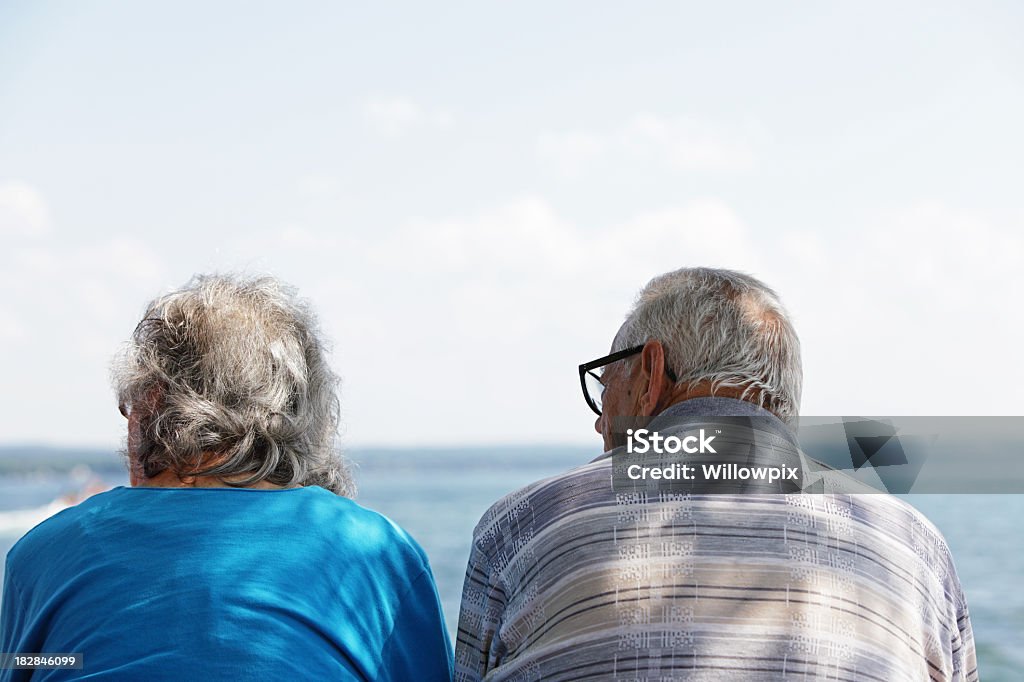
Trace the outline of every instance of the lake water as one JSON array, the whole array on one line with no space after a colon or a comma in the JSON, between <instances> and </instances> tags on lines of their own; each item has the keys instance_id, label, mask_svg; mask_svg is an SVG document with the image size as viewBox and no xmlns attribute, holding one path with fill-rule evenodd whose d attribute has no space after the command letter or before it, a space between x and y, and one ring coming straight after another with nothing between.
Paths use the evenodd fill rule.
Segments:
<instances>
[{"instance_id":1,"label":"lake water","mask_svg":"<svg viewBox=\"0 0 1024 682\"><path fill-rule=\"evenodd\" d=\"M520 486L581 464L599 454L590 449L563 447L504 447L483 449L387 450L352 454L359 466L355 474L360 488L358 502L383 513L404 527L419 541L430 557L450 630L454 632L472 530L480 516L493 501ZM1024 515L1024 495L914 495L905 497L940 528L951 547L968 600L976 639L982 681L1020 680L1024 662L1024 536L1018 526ZM36 509L81 485L67 474L34 473L0 476L0 552L5 552L27 528L21 527L32 519L24 510ZM102 477L112 485L125 484L124 475L110 471Z\"/></svg>"}]
</instances>

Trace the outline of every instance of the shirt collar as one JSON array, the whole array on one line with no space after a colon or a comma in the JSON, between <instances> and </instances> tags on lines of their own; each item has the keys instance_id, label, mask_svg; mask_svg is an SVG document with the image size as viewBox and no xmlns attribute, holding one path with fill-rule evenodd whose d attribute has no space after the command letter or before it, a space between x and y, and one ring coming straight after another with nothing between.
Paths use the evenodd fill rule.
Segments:
<instances>
[{"instance_id":1,"label":"shirt collar","mask_svg":"<svg viewBox=\"0 0 1024 682\"><path fill-rule=\"evenodd\" d=\"M705 396L693 398L670 405L652 420L649 428L656 431L660 423L677 423L691 419L714 417L741 417L750 418L752 424L784 439L796 447L799 441L793 430L775 414L753 403L733 398ZM615 450L604 453L593 461L598 461L612 454Z\"/></svg>"},{"instance_id":2,"label":"shirt collar","mask_svg":"<svg viewBox=\"0 0 1024 682\"><path fill-rule=\"evenodd\" d=\"M747 401L733 398L705 396L693 398L676 403L659 413L652 424L664 419L683 419L691 417L746 417L755 418L757 425L795 444L797 440L796 436L789 426L773 413L763 407Z\"/></svg>"}]
</instances>

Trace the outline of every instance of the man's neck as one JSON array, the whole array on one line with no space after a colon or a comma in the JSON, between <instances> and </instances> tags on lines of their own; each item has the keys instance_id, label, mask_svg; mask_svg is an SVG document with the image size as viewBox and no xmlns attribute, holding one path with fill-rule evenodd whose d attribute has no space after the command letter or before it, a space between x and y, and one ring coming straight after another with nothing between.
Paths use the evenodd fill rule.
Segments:
<instances>
[{"instance_id":1,"label":"man's neck","mask_svg":"<svg viewBox=\"0 0 1024 682\"><path fill-rule=\"evenodd\" d=\"M673 403L660 412L657 416L668 416L672 417L687 416L758 416L779 419L773 413L755 403L737 398L718 395L713 396L708 395L690 397Z\"/></svg>"},{"instance_id":2,"label":"man's neck","mask_svg":"<svg viewBox=\"0 0 1024 682\"><path fill-rule=\"evenodd\" d=\"M754 420L764 428L781 436L790 442L796 444L798 439L791 426L770 411L752 402L716 394L715 396L698 396L675 402L664 409L655 417L655 421L687 420L691 418L724 417L742 417Z\"/></svg>"},{"instance_id":3,"label":"man's neck","mask_svg":"<svg viewBox=\"0 0 1024 682\"><path fill-rule=\"evenodd\" d=\"M676 404L698 398L723 398L744 401L744 393L748 390L744 387L720 386L716 387L708 380L679 385L666 395L659 413Z\"/></svg>"}]
</instances>

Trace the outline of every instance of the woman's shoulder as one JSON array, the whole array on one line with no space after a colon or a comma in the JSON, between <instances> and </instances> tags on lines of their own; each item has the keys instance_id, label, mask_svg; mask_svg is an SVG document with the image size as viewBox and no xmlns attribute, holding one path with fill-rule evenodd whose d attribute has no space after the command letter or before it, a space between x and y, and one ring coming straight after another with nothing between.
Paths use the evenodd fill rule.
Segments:
<instances>
[{"instance_id":1,"label":"woman's shoulder","mask_svg":"<svg viewBox=\"0 0 1024 682\"><path fill-rule=\"evenodd\" d=\"M346 551L365 554L369 558L379 559L383 556L389 556L404 563L411 563L426 569L428 565L426 554L415 539L403 528L384 514L359 504L356 500L338 495L318 487L307 489L307 496L318 509L315 513L320 519L318 529L346 547Z\"/></svg>"}]
</instances>

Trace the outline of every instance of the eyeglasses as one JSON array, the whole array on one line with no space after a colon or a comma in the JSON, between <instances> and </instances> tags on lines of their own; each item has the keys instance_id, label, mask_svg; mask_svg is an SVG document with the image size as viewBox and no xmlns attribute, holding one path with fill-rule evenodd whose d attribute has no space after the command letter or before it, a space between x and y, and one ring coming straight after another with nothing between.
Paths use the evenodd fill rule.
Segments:
<instances>
[{"instance_id":1,"label":"eyeglasses","mask_svg":"<svg viewBox=\"0 0 1024 682\"><path fill-rule=\"evenodd\" d=\"M611 364L641 352L645 345L641 345L622 350L592 361L579 365L579 374L584 397L588 405L599 417L602 413L602 401L605 385L602 380L604 367Z\"/></svg>"},{"instance_id":2,"label":"eyeglasses","mask_svg":"<svg viewBox=\"0 0 1024 682\"><path fill-rule=\"evenodd\" d=\"M579 374L584 397L588 405L598 416L602 416L602 403L603 393L606 387L602 379L604 367L611 364L641 352L645 346L639 345L613 353L598 359L579 365ZM676 375L670 368L666 368L666 374L673 383L677 381Z\"/></svg>"}]
</instances>

